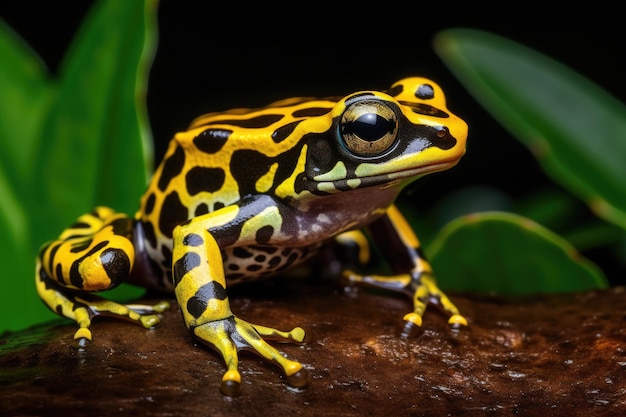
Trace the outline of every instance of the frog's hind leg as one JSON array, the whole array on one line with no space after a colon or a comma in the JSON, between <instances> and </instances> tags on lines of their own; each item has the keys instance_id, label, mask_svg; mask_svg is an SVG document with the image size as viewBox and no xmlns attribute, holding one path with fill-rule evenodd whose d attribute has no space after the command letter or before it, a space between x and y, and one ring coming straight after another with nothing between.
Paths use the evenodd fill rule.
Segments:
<instances>
[{"instance_id":1,"label":"frog's hind leg","mask_svg":"<svg viewBox=\"0 0 626 417\"><path fill-rule=\"evenodd\" d=\"M115 287L127 278L132 268L134 259L134 249L132 243L133 221L128 216L116 213L111 209L100 207L91 213L81 216L76 223L62 233L58 240L44 245L40 251L36 268L36 286L39 296L50 309L60 315L73 320L78 324L79 328L73 337L81 344L92 339L90 328L92 318L99 315L115 316L137 322L147 328L157 325L160 319L155 313L161 312L170 306L165 301L152 306L138 306L123 305L89 293L91 292L107 290Z\"/></svg>"},{"instance_id":2,"label":"frog's hind leg","mask_svg":"<svg viewBox=\"0 0 626 417\"><path fill-rule=\"evenodd\" d=\"M413 299L413 311L404 316L404 320L413 325L421 326L423 316L428 304L438 305L449 317L448 323L454 326L467 325L467 321L455 305L438 286L431 266L423 254L420 243L406 220L395 206L391 206L385 215L370 225L370 232L380 241L387 241L380 247L395 272L406 271L408 272L388 276L378 275L361 275L350 270L345 270L342 275L348 282L373 287L381 288L405 294Z\"/></svg>"}]
</instances>

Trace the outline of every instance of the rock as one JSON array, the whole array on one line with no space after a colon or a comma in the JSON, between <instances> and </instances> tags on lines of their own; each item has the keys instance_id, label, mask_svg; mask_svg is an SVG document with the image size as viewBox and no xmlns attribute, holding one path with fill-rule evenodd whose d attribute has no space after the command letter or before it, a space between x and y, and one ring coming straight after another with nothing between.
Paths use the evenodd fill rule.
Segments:
<instances>
[{"instance_id":1,"label":"rock","mask_svg":"<svg viewBox=\"0 0 626 417\"><path fill-rule=\"evenodd\" d=\"M221 396L218 388L225 368L219 357L211 350L192 341L175 306L163 314L161 325L148 330L127 322L102 318L92 324L94 341L84 348L75 347L72 338L76 329L72 322L62 319L0 337L0 414L4 416L29 415L95 416L122 415L163 416L355 415L427 415L432 416L515 415L535 416L626 415L626 289L620 288L582 293L519 298L449 294L468 319L470 327L450 330L446 318L433 306L425 314L423 327L403 336L403 315L411 309L407 299L365 289L341 289L327 282L315 284L305 280L277 280L245 287L230 295L233 311L246 320L287 330L299 325L307 330L307 344L279 344L280 351L304 363L313 378L308 389L298 390L288 387L278 369L251 354L241 354L242 395L235 398Z\"/></svg>"}]
</instances>

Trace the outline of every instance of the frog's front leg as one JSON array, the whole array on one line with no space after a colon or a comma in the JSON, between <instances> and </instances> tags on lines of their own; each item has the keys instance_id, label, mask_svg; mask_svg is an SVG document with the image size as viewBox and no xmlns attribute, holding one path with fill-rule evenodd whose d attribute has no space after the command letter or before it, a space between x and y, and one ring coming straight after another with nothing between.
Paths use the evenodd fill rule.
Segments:
<instances>
[{"instance_id":1,"label":"frog's front leg","mask_svg":"<svg viewBox=\"0 0 626 417\"><path fill-rule=\"evenodd\" d=\"M372 275L360 275L352 271L344 271L344 277L351 282L390 290L406 294L413 299L414 308L412 312L405 315L404 320L421 327L422 317L428 304L439 305L450 317L448 322L452 325L467 325L467 320L460 313L458 309L454 304L438 287L431 266L424 257L417 237L408 223L396 206L391 206L385 215L371 224L369 228L374 240L378 242L385 242L379 247L389 262L392 269L397 275L388 276Z\"/></svg>"},{"instance_id":2,"label":"frog's front leg","mask_svg":"<svg viewBox=\"0 0 626 417\"><path fill-rule=\"evenodd\" d=\"M238 204L195 218L175 228L173 234L173 277L176 295L186 325L192 334L221 354L228 368L222 379L221 390L224 395L233 396L240 394L241 375L238 370L238 350L252 351L281 367L290 385L300 388L306 386L309 380L308 373L300 363L287 359L266 342L264 338L303 342L304 332L299 326L288 332L250 323L235 316L231 311L228 298L221 249L228 245L268 243L267 231L279 228L277 208L268 196L261 196L243 200Z\"/></svg>"},{"instance_id":3,"label":"frog's front leg","mask_svg":"<svg viewBox=\"0 0 626 417\"><path fill-rule=\"evenodd\" d=\"M115 316L137 322L147 328L154 327L160 320L155 313L162 312L170 306L166 301L153 306L139 305L124 305L96 296L90 292L109 290L127 279L133 265L135 252L132 242L133 220L124 214L117 213L107 207L98 207L93 212L83 215L70 227L60 235L58 240L45 244L40 251L37 261L36 272L36 286L39 296L50 309L58 314L75 321L79 327L73 338L81 345L93 338L90 329L92 319L99 315Z\"/></svg>"}]
</instances>

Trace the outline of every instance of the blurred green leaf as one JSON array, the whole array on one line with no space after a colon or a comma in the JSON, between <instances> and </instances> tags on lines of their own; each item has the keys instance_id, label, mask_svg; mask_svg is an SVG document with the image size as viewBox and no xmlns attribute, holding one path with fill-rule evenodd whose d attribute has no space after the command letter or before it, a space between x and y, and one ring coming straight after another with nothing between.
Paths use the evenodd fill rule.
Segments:
<instances>
[{"instance_id":1,"label":"blurred green leaf","mask_svg":"<svg viewBox=\"0 0 626 417\"><path fill-rule=\"evenodd\" d=\"M2 61L0 68L0 90L2 94L0 101L0 141L2 148L0 155L0 166L11 181L4 184L4 189L9 188L18 196L22 195L30 176L35 148L36 138L40 133L41 122L55 89L53 83L47 79L47 70L44 64L12 29L0 19L0 54Z\"/></svg>"},{"instance_id":2,"label":"blurred green leaf","mask_svg":"<svg viewBox=\"0 0 626 417\"><path fill-rule=\"evenodd\" d=\"M138 206L138 199L144 190L152 155L151 140L145 110L145 95L149 69L154 51L157 1L100 0L93 8L80 29L66 57L59 77L51 77L39 59L5 23L0 20L0 54L3 60L0 68L0 137L0 224L2 240L0 261L4 267L0 305L0 316L5 317L0 330L16 330L54 316L47 309L38 297L34 286L35 255L39 246L47 240L54 238L79 215L90 210L97 204L106 204L132 215ZM139 294L136 289L122 288L115 291L115 295Z\"/></svg>"},{"instance_id":3,"label":"blurred green leaf","mask_svg":"<svg viewBox=\"0 0 626 417\"><path fill-rule=\"evenodd\" d=\"M527 218L513 214L502 212L488 212L463 216L449 223L440 233L427 250L442 287L454 291L466 291L515 295L552 292L581 291L608 287L607 280L597 266L581 256L571 244L542 226Z\"/></svg>"},{"instance_id":4,"label":"blurred green leaf","mask_svg":"<svg viewBox=\"0 0 626 417\"><path fill-rule=\"evenodd\" d=\"M586 201L596 214L626 229L626 106L580 75L544 55L504 38L478 30L452 29L440 33L435 39L435 50L465 86L486 109L534 153L545 170L553 179Z\"/></svg>"},{"instance_id":5,"label":"blurred green leaf","mask_svg":"<svg viewBox=\"0 0 626 417\"><path fill-rule=\"evenodd\" d=\"M138 198L145 188L148 172L151 167L151 143L144 106L148 67L153 55L154 41L151 15L155 13L156 1L114 1L99 1L85 20L61 67L59 93L44 123L43 134L39 139L34 167L36 171L33 200L39 202L45 201L46 210L40 210L32 216L35 228L47 239L53 238L79 215L90 210L96 205L103 204L131 214L138 208Z\"/></svg>"}]
</instances>

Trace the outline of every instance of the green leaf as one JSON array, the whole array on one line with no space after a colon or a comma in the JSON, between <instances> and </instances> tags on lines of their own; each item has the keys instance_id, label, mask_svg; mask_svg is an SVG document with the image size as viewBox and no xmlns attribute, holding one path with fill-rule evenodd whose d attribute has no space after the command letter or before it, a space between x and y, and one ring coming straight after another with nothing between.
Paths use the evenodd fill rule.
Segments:
<instances>
[{"instance_id":1,"label":"green leaf","mask_svg":"<svg viewBox=\"0 0 626 417\"><path fill-rule=\"evenodd\" d=\"M42 118L54 92L54 86L49 82L47 70L42 62L24 42L4 21L0 20L0 54L2 61L0 68L0 90L2 94L0 101L0 144L2 151L0 155L0 165L11 182L5 185L10 187L14 193L21 195L29 178L36 139L39 134Z\"/></svg>"},{"instance_id":2,"label":"green leaf","mask_svg":"<svg viewBox=\"0 0 626 417\"><path fill-rule=\"evenodd\" d=\"M580 75L544 55L504 38L478 30L454 29L438 33L434 45L438 54L466 87L485 108L535 154L545 171L557 182L586 201L596 214L626 229L626 106Z\"/></svg>"},{"instance_id":3,"label":"green leaf","mask_svg":"<svg viewBox=\"0 0 626 417\"><path fill-rule=\"evenodd\" d=\"M35 255L40 244L57 236L79 215L92 209L95 204L106 204L132 215L145 186L147 172L151 165L151 143L145 109L145 94L149 68L155 46L156 0L135 1L109 0L98 2L80 29L66 58L58 80L49 78L36 55L9 29L0 22L0 87L3 93L0 98L0 229L2 240L0 255L5 285L0 296L0 316L4 318L0 330L16 330L53 317L38 297L34 285ZM116 291L115 295L138 292L123 288Z\"/></svg>"},{"instance_id":4,"label":"green leaf","mask_svg":"<svg viewBox=\"0 0 626 417\"><path fill-rule=\"evenodd\" d=\"M24 197L28 196L36 139L40 133L41 123L56 89L48 77L47 70L42 62L24 42L4 21L0 20L0 54L2 61L0 69L0 159L0 261L4 285L0 302L0 316L5 317L2 328L16 329L41 319L47 311L42 302L36 298L34 287L34 264L32 236Z\"/></svg>"},{"instance_id":5,"label":"green leaf","mask_svg":"<svg viewBox=\"0 0 626 417\"><path fill-rule=\"evenodd\" d=\"M140 1L111 0L98 2L84 22L62 66L59 92L45 122L34 167L37 173L34 188L39 188L32 198L47 208L33 215L34 223L47 239L53 238L79 215L101 204L132 214L138 206L138 198L145 188L148 170L151 166L151 150L144 105L147 80L147 71L153 55L154 43L152 33L156 2L152 0Z\"/></svg>"},{"instance_id":6,"label":"green leaf","mask_svg":"<svg viewBox=\"0 0 626 417\"><path fill-rule=\"evenodd\" d=\"M581 291L608 287L607 280L597 266L581 256L569 243L549 230L527 218L504 212L491 212L463 216L449 223L435 239L427 251L442 287L454 291L466 291L515 295L554 292Z\"/></svg>"}]
</instances>

